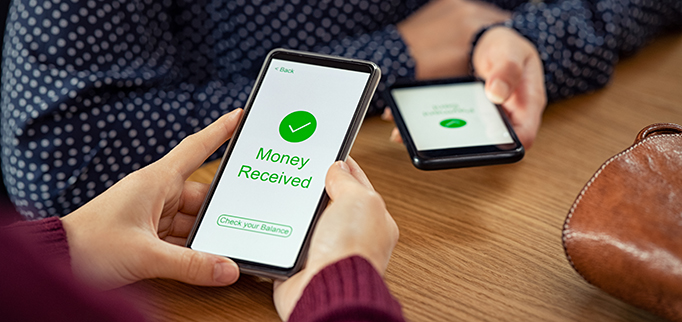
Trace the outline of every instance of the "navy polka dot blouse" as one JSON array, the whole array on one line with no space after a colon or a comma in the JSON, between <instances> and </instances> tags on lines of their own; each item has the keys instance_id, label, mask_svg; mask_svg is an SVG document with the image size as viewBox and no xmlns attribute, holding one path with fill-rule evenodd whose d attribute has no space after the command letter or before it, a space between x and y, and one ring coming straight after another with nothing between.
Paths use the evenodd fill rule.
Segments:
<instances>
[{"instance_id":1,"label":"navy polka dot blouse","mask_svg":"<svg viewBox=\"0 0 682 322\"><path fill-rule=\"evenodd\" d=\"M331 0L254 1L238 0L121 0L111 1L43 0L12 0L4 39L1 101L2 169L10 197L22 214L29 219L68 214L131 172L161 157L186 136L199 130L229 110L243 106L265 55L273 48L283 47L371 60L381 67L383 75L379 90L401 77L413 77L415 64L394 25L422 6L427 1ZM507 0L490 1L515 13L507 24L535 43L544 63L548 98L558 99L593 90L606 84L619 57L634 52L658 33L682 26L682 3L678 0L605 0L597 1L561 0L542 3ZM370 114L383 109L383 102L376 97ZM222 149L210 158L220 157Z\"/></svg>"}]
</instances>

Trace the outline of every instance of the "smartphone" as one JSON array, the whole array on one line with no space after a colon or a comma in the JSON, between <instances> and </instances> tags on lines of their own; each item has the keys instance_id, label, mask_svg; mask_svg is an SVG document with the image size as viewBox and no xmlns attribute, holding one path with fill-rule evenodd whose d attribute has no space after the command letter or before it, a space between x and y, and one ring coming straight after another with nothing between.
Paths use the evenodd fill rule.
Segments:
<instances>
[{"instance_id":1,"label":"smartphone","mask_svg":"<svg viewBox=\"0 0 682 322\"><path fill-rule=\"evenodd\" d=\"M345 160L351 148L380 78L380 69L373 62L280 49L275 49L268 54L245 106L242 119L230 141L187 242L187 248L229 257L237 263L243 273L278 279L285 279L300 270L305 259L309 242L317 219L328 203L328 197L325 191L325 176L330 166L337 160Z\"/></svg>"},{"instance_id":2,"label":"smartphone","mask_svg":"<svg viewBox=\"0 0 682 322\"><path fill-rule=\"evenodd\" d=\"M484 93L484 81L473 77L461 78L430 81L402 81L392 85L385 94L385 98L392 111L395 122L415 167L425 170L456 168L517 162L524 157L524 149L517 137L502 107L489 101Z\"/></svg>"}]
</instances>

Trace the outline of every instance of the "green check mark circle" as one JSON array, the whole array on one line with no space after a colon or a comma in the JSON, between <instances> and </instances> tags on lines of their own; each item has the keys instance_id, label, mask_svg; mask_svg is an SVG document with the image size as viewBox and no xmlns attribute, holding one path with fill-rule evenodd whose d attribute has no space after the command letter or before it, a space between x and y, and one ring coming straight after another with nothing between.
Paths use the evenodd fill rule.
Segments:
<instances>
[{"instance_id":1,"label":"green check mark circle","mask_svg":"<svg viewBox=\"0 0 682 322\"><path fill-rule=\"evenodd\" d=\"M457 128L462 127L468 123L464 120L460 119L447 119L440 122L440 125L447 128Z\"/></svg>"},{"instance_id":2,"label":"green check mark circle","mask_svg":"<svg viewBox=\"0 0 682 322\"><path fill-rule=\"evenodd\" d=\"M280 135L284 140L292 143L296 143L304 141L311 137L315 131L317 126L316 118L309 112L305 111L296 111L289 114L283 118L279 126L279 131Z\"/></svg>"}]
</instances>

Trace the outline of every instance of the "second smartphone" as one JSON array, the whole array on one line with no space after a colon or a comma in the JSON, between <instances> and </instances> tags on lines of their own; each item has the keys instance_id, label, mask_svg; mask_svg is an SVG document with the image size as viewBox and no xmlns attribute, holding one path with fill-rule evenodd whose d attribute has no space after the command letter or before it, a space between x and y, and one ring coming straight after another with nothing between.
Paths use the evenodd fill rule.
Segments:
<instances>
[{"instance_id":1,"label":"second smartphone","mask_svg":"<svg viewBox=\"0 0 682 322\"><path fill-rule=\"evenodd\" d=\"M475 77L426 81L407 81L394 84L385 94L387 102L391 109L397 126L415 167L424 170L446 169L517 162L524 157L524 150L501 106L494 104L487 99L484 90L484 82Z\"/></svg>"},{"instance_id":2,"label":"second smartphone","mask_svg":"<svg viewBox=\"0 0 682 322\"><path fill-rule=\"evenodd\" d=\"M327 204L328 198L325 192L325 175L334 161L346 159L380 78L380 69L371 62L278 49L269 53L244 109L243 118L228 146L187 243L190 248L231 258L238 264L242 272L272 278L287 278L301 269L316 220Z\"/></svg>"}]
</instances>

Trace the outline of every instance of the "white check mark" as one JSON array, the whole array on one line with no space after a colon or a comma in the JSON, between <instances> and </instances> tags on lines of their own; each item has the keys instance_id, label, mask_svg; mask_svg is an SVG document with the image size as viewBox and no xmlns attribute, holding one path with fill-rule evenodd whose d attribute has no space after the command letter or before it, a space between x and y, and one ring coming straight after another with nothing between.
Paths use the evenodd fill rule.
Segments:
<instances>
[{"instance_id":1,"label":"white check mark","mask_svg":"<svg viewBox=\"0 0 682 322\"><path fill-rule=\"evenodd\" d=\"M293 133L313 123L309 122L308 123L294 130L290 124L289 127L292 133Z\"/></svg>"}]
</instances>

